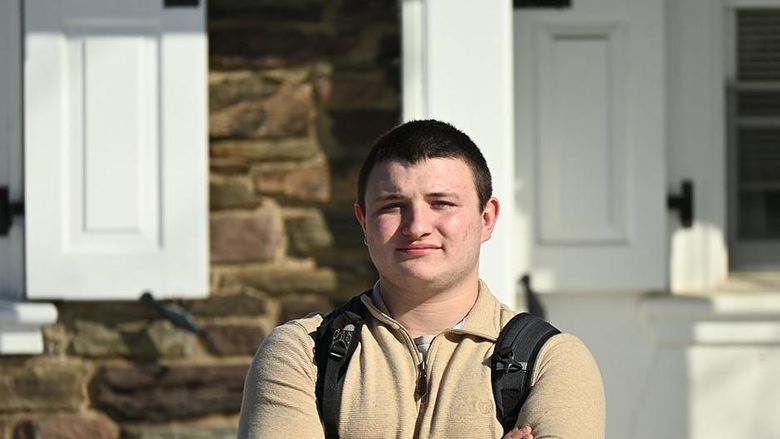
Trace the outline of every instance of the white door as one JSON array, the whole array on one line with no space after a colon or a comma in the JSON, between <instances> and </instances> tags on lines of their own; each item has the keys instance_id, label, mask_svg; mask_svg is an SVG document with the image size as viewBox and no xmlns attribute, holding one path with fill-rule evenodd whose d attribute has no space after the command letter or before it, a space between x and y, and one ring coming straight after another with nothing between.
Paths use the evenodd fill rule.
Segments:
<instances>
[{"instance_id":1,"label":"white door","mask_svg":"<svg viewBox=\"0 0 780 439\"><path fill-rule=\"evenodd\" d=\"M531 274L535 287L542 291L630 291L666 288L667 278L665 144L664 0L575 0L569 9L515 9L516 123L518 193L519 248L524 248L520 270Z\"/></svg>"},{"instance_id":2,"label":"white door","mask_svg":"<svg viewBox=\"0 0 780 439\"><path fill-rule=\"evenodd\" d=\"M0 55L4 61L0 63L0 189L0 197L8 196L7 201L18 202L22 199L21 120L21 14L19 1L15 0L0 1ZM18 215L0 217L0 223L10 221L10 228L0 231L0 299L19 301L23 298L23 218Z\"/></svg>"},{"instance_id":3,"label":"white door","mask_svg":"<svg viewBox=\"0 0 780 439\"><path fill-rule=\"evenodd\" d=\"M208 261L207 150L205 1L191 0L25 0L25 63L24 74L27 297L32 298L137 298L146 289L158 297L201 297L207 294Z\"/></svg>"}]
</instances>

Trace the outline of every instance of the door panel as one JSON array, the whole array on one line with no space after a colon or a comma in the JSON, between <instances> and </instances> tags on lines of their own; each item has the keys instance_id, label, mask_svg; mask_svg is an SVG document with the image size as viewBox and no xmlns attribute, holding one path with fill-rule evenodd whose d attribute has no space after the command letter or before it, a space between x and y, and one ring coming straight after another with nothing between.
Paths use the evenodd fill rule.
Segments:
<instances>
[{"instance_id":1,"label":"door panel","mask_svg":"<svg viewBox=\"0 0 780 439\"><path fill-rule=\"evenodd\" d=\"M664 112L665 98L663 18L663 1L582 0L573 3L573 8L557 10L518 9L515 13L517 127L520 230L529 230L528 255L525 270L532 274L536 288L542 291L620 291L664 288L666 284L664 161L665 135Z\"/></svg>"}]
</instances>

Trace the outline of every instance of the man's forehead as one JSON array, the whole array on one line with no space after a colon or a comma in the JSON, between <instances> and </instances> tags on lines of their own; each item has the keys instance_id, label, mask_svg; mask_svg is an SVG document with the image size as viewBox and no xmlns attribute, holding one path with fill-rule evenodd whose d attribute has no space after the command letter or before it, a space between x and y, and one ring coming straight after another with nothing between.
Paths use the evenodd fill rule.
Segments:
<instances>
[{"instance_id":1,"label":"man's forehead","mask_svg":"<svg viewBox=\"0 0 780 439\"><path fill-rule=\"evenodd\" d=\"M372 172L379 170L382 171L388 171L394 168L402 168L407 170L414 169L420 169L422 170L438 168L443 166L448 167L453 166L458 167L462 166L470 169L469 165L464 159L457 157L436 157L432 158L425 158L414 162L393 158L381 161L376 163ZM462 177L472 177L469 175L465 175Z\"/></svg>"},{"instance_id":2,"label":"man's forehead","mask_svg":"<svg viewBox=\"0 0 780 439\"><path fill-rule=\"evenodd\" d=\"M473 186L474 179L470 168L464 160L459 158L429 158L413 163L407 161L391 159L377 163L369 178L368 185L371 192L400 192L408 181L403 176L413 173L417 176L422 178L431 177L428 181L433 192L454 193Z\"/></svg>"}]
</instances>

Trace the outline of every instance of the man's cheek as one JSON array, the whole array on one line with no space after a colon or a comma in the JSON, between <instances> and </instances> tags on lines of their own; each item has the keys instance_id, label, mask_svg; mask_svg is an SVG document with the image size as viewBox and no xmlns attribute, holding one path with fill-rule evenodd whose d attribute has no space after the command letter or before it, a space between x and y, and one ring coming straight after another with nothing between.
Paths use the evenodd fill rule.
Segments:
<instances>
[{"instance_id":1,"label":"man's cheek","mask_svg":"<svg viewBox=\"0 0 780 439\"><path fill-rule=\"evenodd\" d=\"M376 230L377 236L381 238L379 239L383 242L389 241L394 234L395 234L399 227L398 222L391 219L385 219L384 221L380 221L376 226Z\"/></svg>"}]
</instances>

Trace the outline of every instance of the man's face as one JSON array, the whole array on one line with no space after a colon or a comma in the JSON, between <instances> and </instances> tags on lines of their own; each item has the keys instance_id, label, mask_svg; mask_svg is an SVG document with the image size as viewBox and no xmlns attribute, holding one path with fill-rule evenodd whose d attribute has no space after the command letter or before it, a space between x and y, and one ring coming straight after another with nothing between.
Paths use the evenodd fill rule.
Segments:
<instances>
[{"instance_id":1,"label":"man's face","mask_svg":"<svg viewBox=\"0 0 780 439\"><path fill-rule=\"evenodd\" d=\"M476 281L478 277L478 262L481 243L490 238L498 212L498 201L492 197L484 209L480 208L472 171L464 160L451 158L435 158L422 161L414 165L399 161L379 162L370 173L366 188L366 212L355 205L356 215L363 228L370 255L383 281L402 288L424 288L428 291L438 291Z\"/></svg>"}]
</instances>

